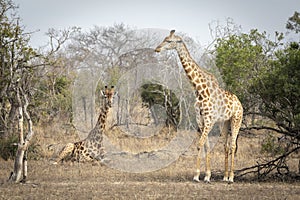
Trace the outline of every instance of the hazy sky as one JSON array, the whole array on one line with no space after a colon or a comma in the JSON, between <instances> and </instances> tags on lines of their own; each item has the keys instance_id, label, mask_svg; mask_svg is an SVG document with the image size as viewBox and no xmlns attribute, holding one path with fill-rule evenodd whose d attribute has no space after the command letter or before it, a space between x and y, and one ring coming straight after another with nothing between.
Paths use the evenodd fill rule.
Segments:
<instances>
[{"instance_id":1,"label":"hazy sky","mask_svg":"<svg viewBox=\"0 0 300 200\"><path fill-rule=\"evenodd\" d=\"M73 26L81 27L87 30L96 26L111 26L116 23L123 23L133 28L148 28L173 29L185 33L198 40L201 44L205 45L213 39L210 36L208 23L219 20L224 25L227 17L232 18L237 25L241 25L244 31L246 32L253 28L257 28L261 31L267 31L271 36L276 31L280 31L285 32L285 24L288 18L296 11L300 11L300 0L203 0L13 0L19 7L18 11L22 20L22 24L26 26L27 31L41 30L32 36L32 45L35 47L40 46L46 43L46 36L42 36L50 28L54 28L61 29Z\"/></svg>"}]
</instances>

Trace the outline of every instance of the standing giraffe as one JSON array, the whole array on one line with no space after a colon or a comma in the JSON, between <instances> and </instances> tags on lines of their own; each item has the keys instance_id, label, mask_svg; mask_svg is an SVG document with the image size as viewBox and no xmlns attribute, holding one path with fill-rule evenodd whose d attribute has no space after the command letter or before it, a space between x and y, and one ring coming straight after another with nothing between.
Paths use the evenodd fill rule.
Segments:
<instances>
[{"instance_id":1,"label":"standing giraffe","mask_svg":"<svg viewBox=\"0 0 300 200\"><path fill-rule=\"evenodd\" d=\"M170 50L175 49L177 52L183 67L195 90L196 96L195 111L196 109L196 118L199 129L202 133L199 142L199 147L196 165L196 174L194 177L195 181L199 182L201 157L201 150L204 145L206 152L206 172L204 180L206 182L210 182L211 173L210 164L210 151L207 137L212 128L215 123L224 123L221 128L220 126L221 134L225 136L225 171L223 180L232 183L234 178L234 159L236 147L236 142L239 130L242 122L243 110L242 106L239 100L235 95L228 92L219 87L218 83L215 77L211 74L199 67L190 55L188 50L181 37L174 35L175 30L172 30L169 35L163 41L155 50L156 52L160 52L164 50ZM228 136L229 125L231 125L231 163L230 170L228 170L228 160L230 149L229 150L230 143Z\"/></svg>"},{"instance_id":2,"label":"standing giraffe","mask_svg":"<svg viewBox=\"0 0 300 200\"><path fill-rule=\"evenodd\" d=\"M69 155L71 155L72 161L76 161L80 162L83 161L102 160L105 154L104 149L102 144L103 138L103 133L105 129L106 125L107 116L112 105L113 98L114 94L114 86L111 86L111 89L108 89L105 85L105 90L100 92L104 97L104 105L101 109L97 122L94 128L90 132L88 136L83 140L73 143L69 143L63 148L55 162L52 164L56 164L61 161Z\"/></svg>"}]
</instances>

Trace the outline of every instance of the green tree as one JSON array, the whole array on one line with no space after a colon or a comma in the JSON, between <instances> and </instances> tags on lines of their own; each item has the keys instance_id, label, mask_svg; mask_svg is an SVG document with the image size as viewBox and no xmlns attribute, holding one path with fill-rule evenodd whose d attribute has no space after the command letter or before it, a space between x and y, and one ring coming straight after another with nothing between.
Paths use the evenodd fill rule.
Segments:
<instances>
[{"instance_id":1,"label":"green tree","mask_svg":"<svg viewBox=\"0 0 300 200\"><path fill-rule=\"evenodd\" d=\"M218 39L215 47L216 49L216 60L215 58L216 65L223 75L223 80L225 83L228 90L238 96L242 103L246 113L253 112L253 107L258 106L257 95L251 91L251 86L261 78L259 77L268 70L268 59L279 44L279 42L283 39L282 34L276 34L277 40L278 42L273 42L267 38L266 32L260 33L256 29L252 29L249 34L245 34L245 33L237 35L235 34L228 37Z\"/></svg>"},{"instance_id":2,"label":"green tree","mask_svg":"<svg viewBox=\"0 0 300 200\"><path fill-rule=\"evenodd\" d=\"M270 40L265 32L260 33L256 30L251 30L249 34L233 34L223 38L218 38L216 46L216 65L222 72L224 81L228 89L240 98L245 109L245 115L251 114L256 117L260 117L262 121L261 124L246 124L248 129L264 129L279 133L285 138L286 147L280 156L271 161L248 168L244 168L247 170L255 168L264 169L260 175L264 176L275 169L278 171L282 168L288 169L286 162L286 157L300 148L300 119L300 54L299 41L287 43L285 47L282 43L284 34L276 32L274 41ZM288 21L287 29L295 31L296 35L299 34L299 14L296 12ZM269 147L276 144L274 143L268 143ZM277 148L268 148L272 150Z\"/></svg>"},{"instance_id":3,"label":"green tree","mask_svg":"<svg viewBox=\"0 0 300 200\"><path fill-rule=\"evenodd\" d=\"M282 50L278 50L275 54L276 58L270 62L271 67L268 72L263 75L262 80L253 85L254 90L258 93L263 102L263 105L260 112L266 114L264 115L276 122L276 124L284 134L295 137L299 142L300 138L300 66L300 45L295 42L291 42L289 46Z\"/></svg>"},{"instance_id":4,"label":"green tree","mask_svg":"<svg viewBox=\"0 0 300 200\"><path fill-rule=\"evenodd\" d=\"M141 90L141 96L143 101L150 109L156 104L160 105L164 107L166 111L167 117L166 121L166 125L172 125L176 129L178 125L180 120L180 116L179 101L175 94L172 90L166 89L163 85L151 83L146 83L142 85Z\"/></svg>"},{"instance_id":5,"label":"green tree","mask_svg":"<svg viewBox=\"0 0 300 200\"><path fill-rule=\"evenodd\" d=\"M8 0L0 0L0 81L0 102L1 114L0 127L2 131L1 138L8 141L13 137L17 137L18 139L14 168L9 180L15 182L19 182L26 179L27 173L27 159L25 159L30 140L34 134L32 122L28 109L27 111L35 82L35 67L29 63L38 55L36 53L28 44L30 38L28 34L25 34L23 29L19 24L19 20L14 13L16 8L12 1Z\"/></svg>"},{"instance_id":6,"label":"green tree","mask_svg":"<svg viewBox=\"0 0 300 200\"><path fill-rule=\"evenodd\" d=\"M27 34L25 34L22 28L19 24L19 19L8 14L9 12L14 13L16 7L15 6L12 1L0 0L0 64L0 107L1 111L0 118L0 136L5 137L11 136L16 130L16 120L18 104L16 100L16 88L21 87L25 93L29 94L31 91L33 75L33 68L28 65L29 61L36 57L36 53L28 44L29 38Z\"/></svg>"},{"instance_id":7,"label":"green tree","mask_svg":"<svg viewBox=\"0 0 300 200\"><path fill-rule=\"evenodd\" d=\"M35 76L38 81L34 95L34 108L32 108L33 119L35 122L48 123L55 118L61 118L62 121L70 122L72 119L72 87L77 74L74 65L75 60L69 58L70 54L65 52L64 49L66 42L78 32L80 28L74 27L62 30L58 30L50 29L47 33L49 40L49 45L39 51L40 58L34 62L38 66L35 70Z\"/></svg>"},{"instance_id":8,"label":"green tree","mask_svg":"<svg viewBox=\"0 0 300 200\"><path fill-rule=\"evenodd\" d=\"M300 33L300 13L296 11L295 11L293 15L294 16L292 16L289 18L287 23L286 26L287 29L290 30L294 31L296 34L299 33Z\"/></svg>"},{"instance_id":9,"label":"green tree","mask_svg":"<svg viewBox=\"0 0 300 200\"><path fill-rule=\"evenodd\" d=\"M52 66L57 66L60 60L57 54L62 45L68 38L68 34L58 37L60 35L50 34L50 44L47 51L39 53L29 46L29 42L31 34L25 32L23 27L19 24L20 20L17 16L16 7L14 3L10 0L0 0L0 112L0 134L1 144L4 141L15 141L11 138L17 138L16 153L15 158L14 169L9 180L15 182L25 181L27 174L27 161L26 156L30 141L34 135L33 126L33 122L31 116L34 112L38 113L40 108L40 102L46 102L43 93L40 89L43 82L43 77L47 77L49 71L47 67ZM66 87L70 83L62 75L54 77L55 82L52 87L57 100L62 102L68 94Z\"/></svg>"},{"instance_id":10,"label":"green tree","mask_svg":"<svg viewBox=\"0 0 300 200\"><path fill-rule=\"evenodd\" d=\"M289 173L289 167L286 161L287 161L288 156L300 149L300 100L300 52L299 43L292 42L285 48L276 52L274 59L270 61L270 67L267 73L263 74L260 81L255 83L253 86L253 91L257 93L262 102L262 103L257 114L264 116L265 120L264 124L260 127L251 127L257 129L265 129L282 134L284 144L280 144L281 139L279 140L270 135L266 142L262 144L262 150L266 150L272 155L277 157L268 161L264 160L263 162L251 167L243 169L242 171L252 170L255 174L259 170L258 177L260 179L267 176L272 171L277 170L279 176ZM267 121L273 120L273 125L268 125ZM280 173L283 169L284 174ZM300 162L298 167L300 170ZM246 174L250 172L245 172Z\"/></svg>"}]
</instances>

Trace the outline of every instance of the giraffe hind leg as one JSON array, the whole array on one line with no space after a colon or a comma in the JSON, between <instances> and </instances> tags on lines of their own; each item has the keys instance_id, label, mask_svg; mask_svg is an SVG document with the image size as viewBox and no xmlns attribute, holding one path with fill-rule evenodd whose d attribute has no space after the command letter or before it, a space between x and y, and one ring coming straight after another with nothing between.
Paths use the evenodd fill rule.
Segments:
<instances>
[{"instance_id":1,"label":"giraffe hind leg","mask_svg":"<svg viewBox=\"0 0 300 200\"><path fill-rule=\"evenodd\" d=\"M62 150L60 152L56 160L53 164L57 164L63 160L65 158L72 153L75 147L74 143L70 143L66 144Z\"/></svg>"},{"instance_id":2,"label":"giraffe hind leg","mask_svg":"<svg viewBox=\"0 0 300 200\"><path fill-rule=\"evenodd\" d=\"M224 123L222 127L220 127L221 132L221 136L225 138L224 148L225 156L224 165L225 167L224 172L224 176L223 181L226 181L226 183L229 179L228 173L229 175L228 166L229 150L229 142L228 138L229 132L229 121L227 121L225 122Z\"/></svg>"},{"instance_id":3,"label":"giraffe hind leg","mask_svg":"<svg viewBox=\"0 0 300 200\"><path fill-rule=\"evenodd\" d=\"M231 142L231 163L229 175L229 180L228 178L229 183L233 183L234 175L234 161L235 153L237 145L237 139L239 131L242 121L242 117L236 117L232 119L231 124L232 135Z\"/></svg>"}]
</instances>

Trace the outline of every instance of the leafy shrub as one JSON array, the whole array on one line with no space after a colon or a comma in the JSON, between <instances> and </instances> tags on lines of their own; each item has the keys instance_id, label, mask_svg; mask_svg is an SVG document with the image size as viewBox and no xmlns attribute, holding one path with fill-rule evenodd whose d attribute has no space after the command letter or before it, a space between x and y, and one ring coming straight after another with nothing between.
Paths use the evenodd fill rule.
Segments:
<instances>
[{"instance_id":1,"label":"leafy shrub","mask_svg":"<svg viewBox=\"0 0 300 200\"><path fill-rule=\"evenodd\" d=\"M13 145L17 143L18 143L18 137L14 136L11 136L7 138L1 138L0 141L0 157L4 159L4 160L13 159L16 154L17 149L17 145Z\"/></svg>"},{"instance_id":2,"label":"leafy shrub","mask_svg":"<svg viewBox=\"0 0 300 200\"><path fill-rule=\"evenodd\" d=\"M284 153L284 147L278 142L278 138L270 134L268 134L268 135L263 141L261 147L261 153L270 154L272 156L280 155Z\"/></svg>"},{"instance_id":3,"label":"leafy shrub","mask_svg":"<svg viewBox=\"0 0 300 200\"><path fill-rule=\"evenodd\" d=\"M14 159L16 154L17 150L18 137L16 136L11 136L7 138L1 138L0 141L0 157L4 159L5 160ZM41 156L39 150L39 145L35 142L34 142L28 146L28 159L32 159L36 160L40 158Z\"/></svg>"}]
</instances>

